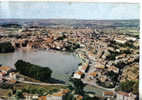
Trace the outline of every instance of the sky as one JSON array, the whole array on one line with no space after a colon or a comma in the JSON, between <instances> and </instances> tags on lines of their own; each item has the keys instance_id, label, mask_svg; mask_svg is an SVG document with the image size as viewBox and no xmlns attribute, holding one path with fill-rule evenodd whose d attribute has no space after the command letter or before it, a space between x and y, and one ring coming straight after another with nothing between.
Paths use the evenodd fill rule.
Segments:
<instances>
[{"instance_id":1,"label":"sky","mask_svg":"<svg viewBox=\"0 0 142 100\"><path fill-rule=\"evenodd\" d=\"M72 3L64 2L26 2L7 2L1 1L0 4L0 18L9 18L28 19L68 19L94 19L98 20L103 19L139 19L140 7L140 5L135 3L136 4L124 3L82 3L76 2Z\"/></svg>"}]
</instances>

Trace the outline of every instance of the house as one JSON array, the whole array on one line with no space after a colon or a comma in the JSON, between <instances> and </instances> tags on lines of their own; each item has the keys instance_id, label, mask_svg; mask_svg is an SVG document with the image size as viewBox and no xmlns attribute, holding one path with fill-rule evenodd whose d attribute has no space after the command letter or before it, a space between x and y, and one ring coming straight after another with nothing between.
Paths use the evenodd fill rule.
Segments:
<instances>
[{"instance_id":1,"label":"house","mask_svg":"<svg viewBox=\"0 0 142 100\"><path fill-rule=\"evenodd\" d=\"M116 94L116 100L135 100L136 96L136 95L131 94L133 93L128 93L120 91L119 90Z\"/></svg>"},{"instance_id":2,"label":"house","mask_svg":"<svg viewBox=\"0 0 142 100\"><path fill-rule=\"evenodd\" d=\"M27 93L23 93L24 98L27 100L32 100L32 96L31 95Z\"/></svg>"},{"instance_id":3,"label":"house","mask_svg":"<svg viewBox=\"0 0 142 100\"><path fill-rule=\"evenodd\" d=\"M83 65L79 67L79 70L84 73L86 72L88 67L88 63L87 63L83 64Z\"/></svg>"},{"instance_id":4,"label":"house","mask_svg":"<svg viewBox=\"0 0 142 100\"><path fill-rule=\"evenodd\" d=\"M39 100L47 100L47 96L42 96L37 99Z\"/></svg>"},{"instance_id":5,"label":"house","mask_svg":"<svg viewBox=\"0 0 142 100\"><path fill-rule=\"evenodd\" d=\"M34 100L38 100L38 95L33 95L32 98Z\"/></svg>"},{"instance_id":6,"label":"house","mask_svg":"<svg viewBox=\"0 0 142 100\"><path fill-rule=\"evenodd\" d=\"M114 39L114 41L121 44L124 44L128 41L125 39L119 38L115 38L117 39Z\"/></svg>"},{"instance_id":7,"label":"house","mask_svg":"<svg viewBox=\"0 0 142 100\"><path fill-rule=\"evenodd\" d=\"M112 47L108 47L107 49L111 51L115 51L116 50Z\"/></svg>"},{"instance_id":8,"label":"house","mask_svg":"<svg viewBox=\"0 0 142 100\"><path fill-rule=\"evenodd\" d=\"M0 68L0 72L7 74L8 73L13 70L12 69L12 68L8 66L1 66Z\"/></svg>"},{"instance_id":9,"label":"house","mask_svg":"<svg viewBox=\"0 0 142 100\"><path fill-rule=\"evenodd\" d=\"M9 76L10 80L16 80L16 74L14 72L10 72L12 73L9 73Z\"/></svg>"},{"instance_id":10,"label":"house","mask_svg":"<svg viewBox=\"0 0 142 100\"><path fill-rule=\"evenodd\" d=\"M114 96L114 92L112 91L104 91L103 93L103 97L106 98L108 99L106 100L111 100Z\"/></svg>"},{"instance_id":11,"label":"house","mask_svg":"<svg viewBox=\"0 0 142 100\"><path fill-rule=\"evenodd\" d=\"M108 71L112 71L116 73L120 72L119 71L119 69L118 68L114 66L110 66L109 68L108 66Z\"/></svg>"},{"instance_id":12,"label":"house","mask_svg":"<svg viewBox=\"0 0 142 100\"><path fill-rule=\"evenodd\" d=\"M134 37L126 37L127 40L136 41L136 38Z\"/></svg>"},{"instance_id":13,"label":"house","mask_svg":"<svg viewBox=\"0 0 142 100\"><path fill-rule=\"evenodd\" d=\"M63 100L63 95L62 94L59 94L55 95L49 95L45 96L48 98L45 100Z\"/></svg>"},{"instance_id":14,"label":"house","mask_svg":"<svg viewBox=\"0 0 142 100\"><path fill-rule=\"evenodd\" d=\"M98 63L94 66L98 69L104 69L105 67L103 64L99 63Z\"/></svg>"},{"instance_id":15,"label":"house","mask_svg":"<svg viewBox=\"0 0 142 100\"><path fill-rule=\"evenodd\" d=\"M81 79L81 78L83 74L83 72L79 71L78 71L74 73L73 78L80 79Z\"/></svg>"},{"instance_id":16,"label":"house","mask_svg":"<svg viewBox=\"0 0 142 100\"><path fill-rule=\"evenodd\" d=\"M52 95L49 94L45 97L48 97L44 100L65 100L63 99L65 95L65 94L69 92L69 90L68 89L64 90L66 89L59 91L59 92L51 94ZM41 100L42 100L42 99L41 98Z\"/></svg>"},{"instance_id":17,"label":"house","mask_svg":"<svg viewBox=\"0 0 142 100\"><path fill-rule=\"evenodd\" d=\"M24 96L25 100L38 100L39 97L38 96L37 94L29 94L29 93L23 93L23 96ZM39 99L39 100L44 100L44 99ZM46 99L45 100L46 100Z\"/></svg>"},{"instance_id":18,"label":"house","mask_svg":"<svg viewBox=\"0 0 142 100\"><path fill-rule=\"evenodd\" d=\"M88 72L87 78L89 79L93 79L97 76L97 72L90 72L89 74Z\"/></svg>"},{"instance_id":19,"label":"house","mask_svg":"<svg viewBox=\"0 0 142 100\"><path fill-rule=\"evenodd\" d=\"M121 59L126 57L126 54L122 54L118 56L116 56L116 59Z\"/></svg>"}]
</instances>

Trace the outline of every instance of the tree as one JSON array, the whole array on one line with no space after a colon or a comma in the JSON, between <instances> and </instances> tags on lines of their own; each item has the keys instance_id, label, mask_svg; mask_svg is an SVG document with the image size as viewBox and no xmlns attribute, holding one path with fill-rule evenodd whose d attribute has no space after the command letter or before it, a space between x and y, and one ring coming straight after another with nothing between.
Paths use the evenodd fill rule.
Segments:
<instances>
[{"instance_id":1,"label":"tree","mask_svg":"<svg viewBox=\"0 0 142 100\"><path fill-rule=\"evenodd\" d=\"M133 88L133 93L138 95L139 93L139 81L138 80L134 83Z\"/></svg>"},{"instance_id":2,"label":"tree","mask_svg":"<svg viewBox=\"0 0 142 100\"><path fill-rule=\"evenodd\" d=\"M24 98L23 94L21 90L17 90L16 93L16 97L18 100L22 98Z\"/></svg>"},{"instance_id":3,"label":"tree","mask_svg":"<svg viewBox=\"0 0 142 100\"><path fill-rule=\"evenodd\" d=\"M128 80L124 82L121 82L120 85L120 90L127 92L128 92L128 93L133 91L133 87L135 83L134 81Z\"/></svg>"},{"instance_id":4,"label":"tree","mask_svg":"<svg viewBox=\"0 0 142 100\"><path fill-rule=\"evenodd\" d=\"M15 49L14 48L10 42L1 42L0 45L0 53L5 53L14 52Z\"/></svg>"},{"instance_id":5,"label":"tree","mask_svg":"<svg viewBox=\"0 0 142 100\"><path fill-rule=\"evenodd\" d=\"M73 86L74 89L76 94L84 95L84 90L82 89L86 86L85 85L80 79L76 79L72 78L69 80L72 82Z\"/></svg>"},{"instance_id":6,"label":"tree","mask_svg":"<svg viewBox=\"0 0 142 100\"><path fill-rule=\"evenodd\" d=\"M64 97L63 96L63 100L76 100L73 94L69 93L66 93Z\"/></svg>"},{"instance_id":7,"label":"tree","mask_svg":"<svg viewBox=\"0 0 142 100\"><path fill-rule=\"evenodd\" d=\"M12 89L13 85L14 84L2 83L0 84L0 88L7 89Z\"/></svg>"},{"instance_id":8,"label":"tree","mask_svg":"<svg viewBox=\"0 0 142 100\"><path fill-rule=\"evenodd\" d=\"M119 80L118 79L119 74L115 73L112 71L108 72L107 71L107 76L109 76L114 85L113 85L110 87L114 87Z\"/></svg>"},{"instance_id":9,"label":"tree","mask_svg":"<svg viewBox=\"0 0 142 100\"><path fill-rule=\"evenodd\" d=\"M20 72L21 74L34 78L34 79L46 82L46 81L50 80L52 72L52 70L50 68L46 67L40 67L42 66L32 64L28 62L26 62L22 60L18 60L15 64L16 70Z\"/></svg>"}]
</instances>

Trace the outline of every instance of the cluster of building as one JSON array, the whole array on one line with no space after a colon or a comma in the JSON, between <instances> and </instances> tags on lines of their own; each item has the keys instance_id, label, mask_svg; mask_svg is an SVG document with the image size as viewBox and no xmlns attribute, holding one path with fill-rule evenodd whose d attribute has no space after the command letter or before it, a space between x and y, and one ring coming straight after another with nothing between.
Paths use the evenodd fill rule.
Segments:
<instances>
[{"instance_id":1,"label":"cluster of building","mask_svg":"<svg viewBox=\"0 0 142 100\"><path fill-rule=\"evenodd\" d=\"M112 37L108 37L107 35L102 36L98 35L99 39L94 39L92 43L92 39L89 36L88 38L84 38L83 40L80 40L80 45L82 45L82 48L76 50L76 55L80 57L82 60L82 62L78 67L77 71L73 74L73 78L81 79L82 80L87 81L88 84L89 82L95 85L97 81L98 80L103 83L108 83L112 85L114 84L114 81L108 76L107 75L108 72L113 72L118 75L117 79L115 80L121 80L121 76L120 71L121 73L122 69L115 65L119 65L119 63L124 63L123 67L130 65L136 62L136 61L139 57L138 49L136 49L128 47L121 47L121 45L124 45L130 41L134 42L133 43L132 46L133 44L136 48L138 47L134 45L135 42L139 42L137 41L139 40L134 37L131 37L123 35L112 35ZM112 97L114 97L114 93L115 94L117 98L116 100L134 100L136 97L136 95L129 93L117 91L116 93L112 92ZM115 41L116 44L121 44L119 48L116 48L109 46L110 40L113 41ZM116 53L115 58L114 60L107 60L107 56L111 56L111 52L112 52ZM130 54L126 54L125 52L122 51L127 51L128 49L132 50ZM130 79L138 78L137 75L132 75L133 78ZM83 66L86 64L85 61L87 61L87 65L88 65L87 67ZM86 42L81 42L84 41ZM95 45L94 47L92 46ZM119 53L122 52L124 53ZM127 73L122 73L125 74ZM90 38L90 40L88 39ZM90 42L91 40L91 44ZM87 43L87 47L86 45Z\"/></svg>"},{"instance_id":2,"label":"cluster of building","mask_svg":"<svg viewBox=\"0 0 142 100\"><path fill-rule=\"evenodd\" d=\"M114 92L110 91L106 91L104 92L103 93L103 97L106 98L108 99L106 100L135 100L136 99L136 95L132 94L133 93L128 93L120 91Z\"/></svg>"},{"instance_id":3,"label":"cluster of building","mask_svg":"<svg viewBox=\"0 0 142 100\"><path fill-rule=\"evenodd\" d=\"M4 83L11 84L15 84L16 82L16 73L13 71L15 70L8 66L0 66L0 84Z\"/></svg>"},{"instance_id":4,"label":"cluster of building","mask_svg":"<svg viewBox=\"0 0 142 100\"><path fill-rule=\"evenodd\" d=\"M61 89L61 90L52 94L44 95L46 96L41 96L38 94L37 94L23 93L23 95L25 99L26 100L64 100L65 95L70 91L67 89Z\"/></svg>"},{"instance_id":5,"label":"cluster of building","mask_svg":"<svg viewBox=\"0 0 142 100\"><path fill-rule=\"evenodd\" d=\"M125 35L115 34L100 34L99 30L85 29L66 29L68 30L60 29L55 30L57 29L37 28L31 28L27 29L21 29L17 31L18 35L20 32L21 36L12 37L2 36L0 39L0 41L6 40L10 40L15 47L21 47L49 49L54 49L64 51L68 50L67 49L66 47L74 46L74 44L79 44L80 46L81 47L75 50L75 54L79 56L80 57L82 61L77 70L73 73L73 78L82 79L85 81L91 82L96 85L97 80L98 80L103 83L108 83L113 85L114 81L108 76L107 75L108 72L112 72L118 75L118 79L116 80L121 80L121 72L123 68L118 68L120 67L116 65L122 64L120 63L124 64L123 67L125 67L125 65L133 64L138 58L139 60L138 39L135 37ZM2 74L0 72L0 78L6 75L7 77L7 74L10 79L15 77L13 73L5 74L1 71L1 66L0 70ZM129 42L136 48L125 47L120 45L124 45ZM121 97L121 94L116 97L122 98L124 98L120 100L127 100L125 96L127 95L122 95L125 97ZM128 51L129 49L130 53L126 54L125 51ZM131 97L129 94L126 96ZM110 57L114 56L113 59ZM116 43L113 45L114 41ZM124 93L119 93L122 94ZM116 99L119 100L121 99ZM132 100L134 99L129 99Z\"/></svg>"},{"instance_id":6,"label":"cluster of building","mask_svg":"<svg viewBox=\"0 0 142 100\"><path fill-rule=\"evenodd\" d=\"M73 74L73 78L80 79L84 77L82 76L86 74L85 73L87 70L89 66L88 65L89 62L87 61L83 63L79 66L77 71Z\"/></svg>"}]
</instances>

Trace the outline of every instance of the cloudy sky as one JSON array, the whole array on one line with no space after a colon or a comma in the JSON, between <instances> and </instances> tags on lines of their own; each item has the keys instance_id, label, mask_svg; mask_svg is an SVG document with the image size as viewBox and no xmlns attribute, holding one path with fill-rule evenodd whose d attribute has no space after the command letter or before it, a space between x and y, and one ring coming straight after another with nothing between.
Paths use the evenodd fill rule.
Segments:
<instances>
[{"instance_id":1,"label":"cloudy sky","mask_svg":"<svg viewBox=\"0 0 142 100\"><path fill-rule=\"evenodd\" d=\"M0 18L12 18L31 19L37 19L35 18L44 19L50 19L54 18L61 19L59 18L74 19L138 19L139 17L140 8L139 4L135 4L119 3L77 3L53 2L13 2L2 2L1 0L0 5Z\"/></svg>"}]
</instances>

